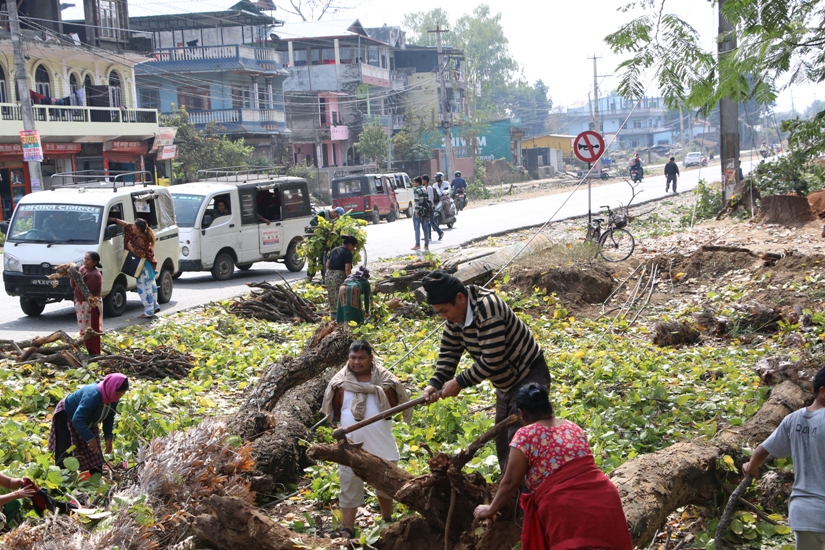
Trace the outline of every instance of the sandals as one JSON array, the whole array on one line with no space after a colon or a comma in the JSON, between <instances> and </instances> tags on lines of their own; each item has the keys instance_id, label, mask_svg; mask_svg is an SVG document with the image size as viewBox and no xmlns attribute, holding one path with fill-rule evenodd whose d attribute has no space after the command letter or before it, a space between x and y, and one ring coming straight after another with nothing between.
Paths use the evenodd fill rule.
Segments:
<instances>
[{"instance_id":1,"label":"sandals","mask_svg":"<svg viewBox=\"0 0 825 550\"><path fill-rule=\"evenodd\" d=\"M347 527L341 527L336 535L340 538L354 539L355 538L355 534L354 530Z\"/></svg>"}]
</instances>

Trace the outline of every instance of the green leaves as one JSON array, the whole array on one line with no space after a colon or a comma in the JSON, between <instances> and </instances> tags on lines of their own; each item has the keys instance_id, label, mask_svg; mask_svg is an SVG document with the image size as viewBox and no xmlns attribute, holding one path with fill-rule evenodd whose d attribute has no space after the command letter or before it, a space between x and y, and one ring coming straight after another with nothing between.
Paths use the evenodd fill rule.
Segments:
<instances>
[{"instance_id":1,"label":"green leaves","mask_svg":"<svg viewBox=\"0 0 825 550\"><path fill-rule=\"evenodd\" d=\"M354 147L360 154L382 166L386 163L390 143L386 127L381 126L378 122L370 122L364 125L358 141L354 143Z\"/></svg>"}]
</instances>

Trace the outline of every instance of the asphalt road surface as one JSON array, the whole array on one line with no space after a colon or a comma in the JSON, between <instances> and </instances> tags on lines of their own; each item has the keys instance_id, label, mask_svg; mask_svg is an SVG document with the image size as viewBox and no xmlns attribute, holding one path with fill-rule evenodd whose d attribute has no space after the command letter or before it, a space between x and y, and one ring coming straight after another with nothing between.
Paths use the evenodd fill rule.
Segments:
<instances>
[{"instance_id":1,"label":"asphalt road surface","mask_svg":"<svg viewBox=\"0 0 825 550\"><path fill-rule=\"evenodd\" d=\"M442 226L445 232L443 240L431 242L430 251L436 252L476 239L513 230L540 225L551 219L555 221L588 214L588 185L584 184L574 191L487 206L463 211L452 229ZM172 301L163 305L160 315L166 315L216 300L230 298L248 292L246 283L264 281L297 280L305 276L305 272L291 273L281 264L257 263L247 272L236 271L232 280L223 282L214 281L209 273L185 273L175 281ZM0 292L0 339L22 340L63 329L71 334L76 334L76 319L73 305L67 301L47 305L45 311L39 317L28 317L20 310L19 299ZM402 216L397 222L368 226L367 261L409 254L414 242L413 221ZM630 187L623 180L593 188L591 198L592 210L597 213L600 205L608 205L612 208L628 203L631 197ZM143 311L136 293L129 293L127 310L121 318L104 318L104 329L109 330L151 321L137 318ZM664 176L646 177L640 187L641 191L633 204L662 198L666 195ZM677 184L680 193L693 189L702 177L712 180L719 178L718 166L696 170L685 171ZM749 172L750 164L743 161L743 171Z\"/></svg>"}]
</instances>

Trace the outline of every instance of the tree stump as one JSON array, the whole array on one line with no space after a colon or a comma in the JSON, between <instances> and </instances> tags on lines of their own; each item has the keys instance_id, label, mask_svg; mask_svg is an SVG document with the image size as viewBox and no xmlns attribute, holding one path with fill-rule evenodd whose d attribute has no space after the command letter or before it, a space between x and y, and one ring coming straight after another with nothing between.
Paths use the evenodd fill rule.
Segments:
<instances>
[{"instance_id":1,"label":"tree stump","mask_svg":"<svg viewBox=\"0 0 825 550\"><path fill-rule=\"evenodd\" d=\"M771 195L763 198L761 204L759 222L768 224L770 223L788 226L799 226L816 219L816 217L807 198L794 195Z\"/></svg>"}]
</instances>

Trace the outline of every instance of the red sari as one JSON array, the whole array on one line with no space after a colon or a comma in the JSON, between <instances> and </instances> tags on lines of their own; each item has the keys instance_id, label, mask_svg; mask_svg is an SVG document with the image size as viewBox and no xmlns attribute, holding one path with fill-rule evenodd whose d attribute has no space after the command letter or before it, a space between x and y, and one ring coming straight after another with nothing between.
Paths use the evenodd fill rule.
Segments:
<instances>
[{"instance_id":1,"label":"red sari","mask_svg":"<svg viewBox=\"0 0 825 550\"><path fill-rule=\"evenodd\" d=\"M521 495L521 504L525 515L521 539L523 550L572 550L584 548L595 548L617 550L634 550L618 491L611 481L597 467L592 456L588 455L568 462L542 482L535 492Z\"/></svg>"}]
</instances>

